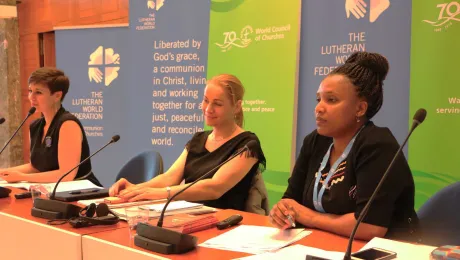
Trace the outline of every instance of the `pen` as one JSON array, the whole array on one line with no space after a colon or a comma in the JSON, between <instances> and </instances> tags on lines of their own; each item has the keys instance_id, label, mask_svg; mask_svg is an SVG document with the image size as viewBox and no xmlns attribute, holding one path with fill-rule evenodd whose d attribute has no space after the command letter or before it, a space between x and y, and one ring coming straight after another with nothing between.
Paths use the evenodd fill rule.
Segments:
<instances>
[{"instance_id":1,"label":"pen","mask_svg":"<svg viewBox=\"0 0 460 260\"><path fill-rule=\"evenodd\" d=\"M291 215L287 215L287 218L291 226L294 228L296 227L295 223L292 218Z\"/></svg>"}]
</instances>

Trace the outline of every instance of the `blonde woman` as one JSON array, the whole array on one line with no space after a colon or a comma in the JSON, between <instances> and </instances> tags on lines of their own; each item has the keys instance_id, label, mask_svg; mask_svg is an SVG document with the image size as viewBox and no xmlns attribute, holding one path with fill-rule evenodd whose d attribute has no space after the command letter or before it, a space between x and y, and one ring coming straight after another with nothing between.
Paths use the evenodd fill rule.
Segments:
<instances>
[{"instance_id":1,"label":"blonde woman","mask_svg":"<svg viewBox=\"0 0 460 260\"><path fill-rule=\"evenodd\" d=\"M252 179L260 167L265 168L265 158L256 134L243 130L243 118L242 103L244 92L243 86L239 79L232 75L222 74L209 80L205 89L202 107L206 125L212 126L212 130L196 133L186 145L182 153L166 173L160 175L147 182L136 185L130 183L125 179L120 179L110 189L110 196L118 196L131 201L147 199L162 199L171 197L183 188L226 160L246 145L250 140L255 140L258 145L250 148L250 151L234 158L222 166L207 178L200 181L175 198L190 201L199 201L211 207L226 209L244 210ZM185 179L185 185L180 185L181 181Z\"/></svg>"}]
</instances>

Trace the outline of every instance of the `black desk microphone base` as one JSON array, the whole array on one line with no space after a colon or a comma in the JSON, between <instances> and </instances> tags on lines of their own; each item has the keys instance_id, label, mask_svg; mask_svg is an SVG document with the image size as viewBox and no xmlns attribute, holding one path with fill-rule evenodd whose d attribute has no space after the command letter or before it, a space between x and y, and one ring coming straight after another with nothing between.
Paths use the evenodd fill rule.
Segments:
<instances>
[{"instance_id":1,"label":"black desk microphone base","mask_svg":"<svg viewBox=\"0 0 460 260\"><path fill-rule=\"evenodd\" d=\"M138 223L136 228L137 234L134 239L134 244L142 248L155 252L165 254L179 254L187 252L194 249L197 244L197 237L186 234L181 233L171 230L160 227L155 226L144 223Z\"/></svg>"},{"instance_id":2,"label":"black desk microphone base","mask_svg":"<svg viewBox=\"0 0 460 260\"><path fill-rule=\"evenodd\" d=\"M68 219L79 216L79 213L82 208L78 206L71 204L55 200L51 200L39 198L34 199L34 205L31 211L31 215L36 217L48 219Z\"/></svg>"}]
</instances>

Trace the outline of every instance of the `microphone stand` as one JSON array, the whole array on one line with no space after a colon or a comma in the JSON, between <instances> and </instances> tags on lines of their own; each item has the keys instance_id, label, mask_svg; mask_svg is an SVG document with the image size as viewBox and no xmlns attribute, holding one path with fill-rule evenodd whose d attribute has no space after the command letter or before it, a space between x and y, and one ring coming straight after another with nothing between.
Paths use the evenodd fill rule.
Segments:
<instances>
[{"instance_id":1,"label":"microphone stand","mask_svg":"<svg viewBox=\"0 0 460 260\"><path fill-rule=\"evenodd\" d=\"M20 129L21 129L23 125L30 116L34 113L35 113L36 109L35 107L31 107L31 108L28 113L28 114L24 120L23 120L19 126L15 131L13 134L3 147L0 152L0 154L2 153L11 141L15 136ZM2 124L5 121L2 117L3 121Z\"/></svg>"},{"instance_id":2,"label":"microphone stand","mask_svg":"<svg viewBox=\"0 0 460 260\"><path fill-rule=\"evenodd\" d=\"M136 230L137 234L134 240L135 245L148 250L164 254L175 254L184 253L195 248L197 243L197 238L194 236L163 228L162 228L165 212L167 207L172 200L179 195L202 179L204 179L223 165L245 151L249 151L249 147L253 147L257 142L251 139L243 148L223 162L218 165L203 175L169 198L162 210L156 227L145 223L138 223Z\"/></svg>"},{"instance_id":3,"label":"microphone stand","mask_svg":"<svg viewBox=\"0 0 460 260\"><path fill-rule=\"evenodd\" d=\"M67 219L78 216L81 209L81 207L71 204L69 204L63 201L56 200L56 192L58 184L68 175L74 170L109 145L113 143L118 141L120 138L117 134L104 146L82 161L73 168L60 177L60 178L56 183L54 187L53 191L48 199L36 198L33 202L33 207L31 211L31 215L36 217L48 219Z\"/></svg>"}]
</instances>

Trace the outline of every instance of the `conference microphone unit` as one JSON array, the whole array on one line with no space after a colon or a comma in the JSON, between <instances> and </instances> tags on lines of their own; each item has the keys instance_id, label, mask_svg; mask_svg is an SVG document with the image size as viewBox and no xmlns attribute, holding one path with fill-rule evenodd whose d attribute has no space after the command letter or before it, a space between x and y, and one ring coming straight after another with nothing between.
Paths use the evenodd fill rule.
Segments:
<instances>
[{"instance_id":1,"label":"conference microphone unit","mask_svg":"<svg viewBox=\"0 0 460 260\"><path fill-rule=\"evenodd\" d=\"M84 194L84 199L99 198L108 196L108 189L95 189L60 192L56 193L57 187L62 180L74 170L95 155L111 144L116 142L120 139L120 135L114 135L110 141L98 150L83 160L73 168L67 172L57 181L51 194L48 199L36 198L33 202L33 207L31 211L31 215L36 217L48 219L67 219L78 216L81 209L79 206L67 203L64 201L73 201L82 199L81 194ZM68 199L70 198L77 198L75 199Z\"/></svg>"},{"instance_id":2,"label":"conference microphone unit","mask_svg":"<svg viewBox=\"0 0 460 260\"><path fill-rule=\"evenodd\" d=\"M0 124L2 124L6 121L5 118L0 118Z\"/></svg>"},{"instance_id":3,"label":"conference microphone unit","mask_svg":"<svg viewBox=\"0 0 460 260\"><path fill-rule=\"evenodd\" d=\"M164 215L168 205L173 199L195 184L199 181L206 178L213 173L223 165L242 153L246 151L249 152L252 147L256 147L258 144L256 140L251 140L242 148L236 153L223 162L212 169L169 198L162 210L156 226L145 223L138 223L136 228L137 234L134 239L134 244L142 248L155 252L163 254L178 254L187 252L195 248L197 244L197 238L191 235L178 232L163 228Z\"/></svg>"},{"instance_id":4,"label":"conference microphone unit","mask_svg":"<svg viewBox=\"0 0 460 260\"><path fill-rule=\"evenodd\" d=\"M427 113L426 109L420 108L422 109L417 110L413 118L413 123L411 128L407 136L402 144L397 151L378 184L370 198L361 212L358 218L350 236L346 252L344 256L344 260L363 259L387 259L381 257L388 257L390 259L396 258L396 253L377 248L369 248L371 249L355 253L351 256L352 245L356 232L360 224L366 215L372 203L380 189L386 178L389 172L393 166L396 160L415 128L419 125L425 120ZM306 260L325 260L328 258L324 258L307 255Z\"/></svg>"},{"instance_id":5,"label":"conference microphone unit","mask_svg":"<svg viewBox=\"0 0 460 260\"><path fill-rule=\"evenodd\" d=\"M20 129L21 129L23 125L30 116L35 113L36 109L35 107L31 107L26 117L21 123L18 128L17 128L13 134L3 147L1 151L0 150L0 154L2 153L11 141L15 136ZM0 119L1 123L0 124L1 124L6 120L3 118Z\"/></svg>"}]
</instances>

